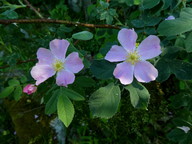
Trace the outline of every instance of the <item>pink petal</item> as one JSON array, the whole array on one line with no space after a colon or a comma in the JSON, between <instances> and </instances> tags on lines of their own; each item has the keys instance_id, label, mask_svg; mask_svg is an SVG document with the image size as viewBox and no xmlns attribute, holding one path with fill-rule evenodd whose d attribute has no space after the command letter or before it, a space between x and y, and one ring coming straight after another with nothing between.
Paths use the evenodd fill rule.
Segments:
<instances>
[{"instance_id":1,"label":"pink petal","mask_svg":"<svg viewBox=\"0 0 192 144\"><path fill-rule=\"evenodd\" d=\"M64 40L55 39L50 42L50 47L51 51L54 55L56 58L60 59L64 59L66 54L67 49L70 43L66 40L62 39Z\"/></svg>"},{"instance_id":2,"label":"pink petal","mask_svg":"<svg viewBox=\"0 0 192 144\"><path fill-rule=\"evenodd\" d=\"M37 88L34 84L30 84L26 85L23 89L23 92L28 94L29 95L36 92Z\"/></svg>"},{"instance_id":3,"label":"pink petal","mask_svg":"<svg viewBox=\"0 0 192 144\"><path fill-rule=\"evenodd\" d=\"M50 65L52 65L54 58L54 57L50 50L43 48L39 48L37 52L37 57L39 61L39 64Z\"/></svg>"},{"instance_id":4,"label":"pink petal","mask_svg":"<svg viewBox=\"0 0 192 144\"><path fill-rule=\"evenodd\" d=\"M125 60L127 55L129 54L127 52L123 47L115 45L113 46L112 47L107 54L106 53L105 59L111 62L115 62L124 61Z\"/></svg>"},{"instance_id":5,"label":"pink petal","mask_svg":"<svg viewBox=\"0 0 192 144\"><path fill-rule=\"evenodd\" d=\"M84 66L82 61L79 57L78 53L76 52L72 52L74 53L69 54L66 59L65 62L65 68L70 71L74 73L78 73L79 71L83 69Z\"/></svg>"},{"instance_id":6,"label":"pink petal","mask_svg":"<svg viewBox=\"0 0 192 144\"><path fill-rule=\"evenodd\" d=\"M75 75L71 72L69 71L63 70L57 73L56 81L56 84L59 86L63 86L67 87L68 84L72 84L73 83L75 79Z\"/></svg>"},{"instance_id":7,"label":"pink petal","mask_svg":"<svg viewBox=\"0 0 192 144\"><path fill-rule=\"evenodd\" d=\"M141 57L142 60L145 60L153 58L159 55L160 53L161 55L161 50L160 41L158 37L153 35L151 35L149 36L141 42L141 43L138 48L138 53Z\"/></svg>"},{"instance_id":8,"label":"pink petal","mask_svg":"<svg viewBox=\"0 0 192 144\"><path fill-rule=\"evenodd\" d=\"M47 65L36 64L32 69L31 72L32 77L36 80L36 85L38 85L54 75L56 73L53 68Z\"/></svg>"},{"instance_id":9,"label":"pink petal","mask_svg":"<svg viewBox=\"0 0 192 144\"><path fill-rule=\"evenodd\" d=\"M113 74L115 77L115 78L119 79L122 84L126 85L132 83L133 79L133 72L134 66L129 63L125 62L121 63L117 64L117 65L113 73Z\"/></svg>"},{"instance_id":10,"label":"pink petal","mask_svg":"<svg viewBox=\"0 0 192 144\"><path fill-rule=\"evenodd\" d=\"M134 73L134 75L139 82L147 82L145 83L152 81L156 79L158 75L158 72L156 68L150 63L146 61L142 61L138 62L135 66Z\"/></svg>"},{"instance_id":11,"label":"pink petal","mask_svg":"<svg viewBox=\"0 0 192 144\"><path fill-rule=\"evenodd\" d=\"M128 51L133 51L135 48L135 46L137 38L137 33L133 30L135 29L127 29L123 28L125 29L121 29L118 34L118 39L120 43L123 47L124 48Z\"/></svg>"}]
</instances>

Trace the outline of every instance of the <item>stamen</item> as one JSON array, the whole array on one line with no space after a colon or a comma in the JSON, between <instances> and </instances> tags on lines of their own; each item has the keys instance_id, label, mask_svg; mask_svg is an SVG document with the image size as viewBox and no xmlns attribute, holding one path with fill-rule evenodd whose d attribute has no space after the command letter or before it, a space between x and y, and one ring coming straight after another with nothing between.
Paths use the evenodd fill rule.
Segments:
<instances>
[{"instance_id":1,"label":"stamen","mask_svg":"<svg viewBox=\"0 0 192 144\"><path fill-rule=\"evenodd\" d=\"M135 65L140 59L140 57L136 51L132 52L130 52L127 57L126 62L131 63L133 65Z\"/></svg>"},{"instance_id":2,"label":"stamen","mask_svg":"<svg viewBox=\"0 0 192 144\"><path fill-rule=\"evenodd\" d=\"M57 59L53 65L55 71L57 72L63 69L64 69L64 63L58 60Z\"/></svg>"}]
</instances>

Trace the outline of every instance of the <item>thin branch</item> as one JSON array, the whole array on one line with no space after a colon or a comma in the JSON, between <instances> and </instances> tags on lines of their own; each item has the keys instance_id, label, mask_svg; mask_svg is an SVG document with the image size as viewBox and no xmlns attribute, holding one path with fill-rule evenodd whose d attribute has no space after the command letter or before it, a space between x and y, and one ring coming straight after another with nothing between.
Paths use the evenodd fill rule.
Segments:
<instances>
[{"instance_id":1,"label":"thin branch","mask_svg":"<svg viewBox=\"0 0 192 144\"><path fill-rule=\"evenodd\" d=\"M20 61L22 60L17 61L16 65L17 63L17 65L30 62L37 61L37 59L29 59L31 60ZM4 69L5 68L10 67L10 65L3 65L5 66L1 66L0 69Z\"/></svg>"},{"instance_id":2,"label":"thin branch","mask_svg":"<svg viewBox=\"0 0 192 144\"><path fill-rule=\"evenodd\" d=\"M104 24L91 24L76 22L69 21L63 20L46 19L1 19L0 22L0 24L5 24L20 23L48 23L63 24L72 25L85 27L92 28L106 28L117 29L121 29L119 28L121 27L112 25Z\"/></svg>"},{"instance_id":3,"label":"thin branch","mask_svg":"<svg viewBox=\"0 0 192 144\"><path fill-rule=\"evenodd\" d=\"M188 90L192 93L192 91L190 87L187 82L188 81L184 81L185 84Z\"/></svg>"},{"instance_id":4,"label":"thin branch","mask_svg":"<svg viewBox=\"0 0 192 144\"><path fill-rule=\"evenodd\" d=\"M42 105L44 106L41 106L34 108L33 109L22 112L21 113L23 114L31 112L38 109L44 108L46 106Z\"/></svg>"},{"instance_id":5,"label":"thin branch","mask_svg":"<svg viewBox=\"0 0 192 144\"><path fill-rule=\"evenodd\" d=\"M43 16L32 6L28 0L24 0L24 1L28 7L32 10L41 18L43 18Z\"/></svg>"}]
</instances>

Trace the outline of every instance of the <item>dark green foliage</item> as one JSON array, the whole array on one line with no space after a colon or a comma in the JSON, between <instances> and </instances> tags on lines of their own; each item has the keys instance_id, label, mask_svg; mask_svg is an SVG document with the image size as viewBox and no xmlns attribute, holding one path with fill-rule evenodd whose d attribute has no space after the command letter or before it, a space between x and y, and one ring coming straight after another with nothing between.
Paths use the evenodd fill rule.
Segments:
<instances>
[{"instance_id":1,"label":"dark green foliage","mask_svg":"<svg viewBox=\"0 0 192 144\"><path fill-rule=\"evenodd\" d=\"M149 102L150 96L150 95L148 91L142 84L138 83L135 81L130 85L125 87L125 89L129 91L130 95L131 104L132 104L134 108L148 109L147 108Z\"/></svg>"},{"instance_id":2,"label":"dark green foliage","mask_svg":"<svg viewBox=\"0 0 192 144\"><path fill-rule=\"evenodd\" d=\"M104 87L102 87L93 93L90 97L89 102L89 106L92 113L94 117L109 118L110 118L116 113L120 102L121 96L121 94L119 86L116 86L112 83L110 83L110 84Z\"/></svg>"},{"instance_id":3,"label":"dark green foliage","mask_svg":"<svg viewBox=\"0 0 192 144\"><path fill-rule=\"evenodd\" d=\"M115 64L113 63L111 63L105 60L97 60L93 61L93 62L91 66L91 70L94 76L101 79L107 79L112 77L113 76L113 72L115 67Z\"/></svg>"},{"instance_id":4,"label":"dark green foliage","mask_svg":"<svg viewBox=\"0 0 192 144\"><path fill-rule=\"evenodd\" d=\"M114 79L113 73L116 63L111 63L105 60L104 57L113 45L120 45L117 38L119 29L105 28L92 28L74 25L49 23L32 23L4 25L0 24L0 121L0 143L5 144L10 143L35 143L46 143L109 144L190 144L192 135L192 55L192 0L88 0L84 1L78 0L49 0L45 1L41 0L28 1L36 8L37 13L27 6L25 2L20 0L0 0L0 19L36 19L43 18L63 20L88 24L109 24L117 26L121 28L134 28L138 35L138 42L140 42L149 35L156 35L160 38L162 54L158 57L150 61L158 70L158 76L157 81L145 84L135 82L127 86L122 85L119 81ZM78 52L84 63L84 69L76 75L75 82L66 88L58 88L55 83L55 77L49 79L38 87L37 92L32 95L28 96L22 92L23 87L27 84L35 82L30 75L30 71L37 61L36 54L38 48L43 47L49 49L49 41L56 39L67 39L70 43L67 53ZM164 20L171 15L176 16L175 20ZM182 126L191 129L187 132L181 129ZM56 117L58 116L65 125L65 127Z\"/></svg>"}]
</instances>

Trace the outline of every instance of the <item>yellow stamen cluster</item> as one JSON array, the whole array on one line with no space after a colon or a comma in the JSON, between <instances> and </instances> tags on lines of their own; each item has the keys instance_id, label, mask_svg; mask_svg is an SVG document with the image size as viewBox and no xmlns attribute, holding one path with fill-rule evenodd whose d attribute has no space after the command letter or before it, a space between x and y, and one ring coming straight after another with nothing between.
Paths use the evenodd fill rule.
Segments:
<instances>
[{"instance_id":1,"label":"yellow stamen cluster","mask_svg":"<svg viewBox=\"0 0 192 144\"><path fill-rule=\"evenodd\" d=\"M132 52L130 52L127 57L126 62L128 62L132 64L133 65L135 65L140 59L140 57L136 51Z\"/></svg>"},{"instance_id":2,"label":"yellow stamen cluster","mask_svg":"<svg viewBox=\"0 0 192 144\"><path fill-rule=\"evenodd\" d=\"M57 72L63 69L64 69L64 63L58 60L57 59L53 65L55 71Z\"/></svg>"}]
</instances>

